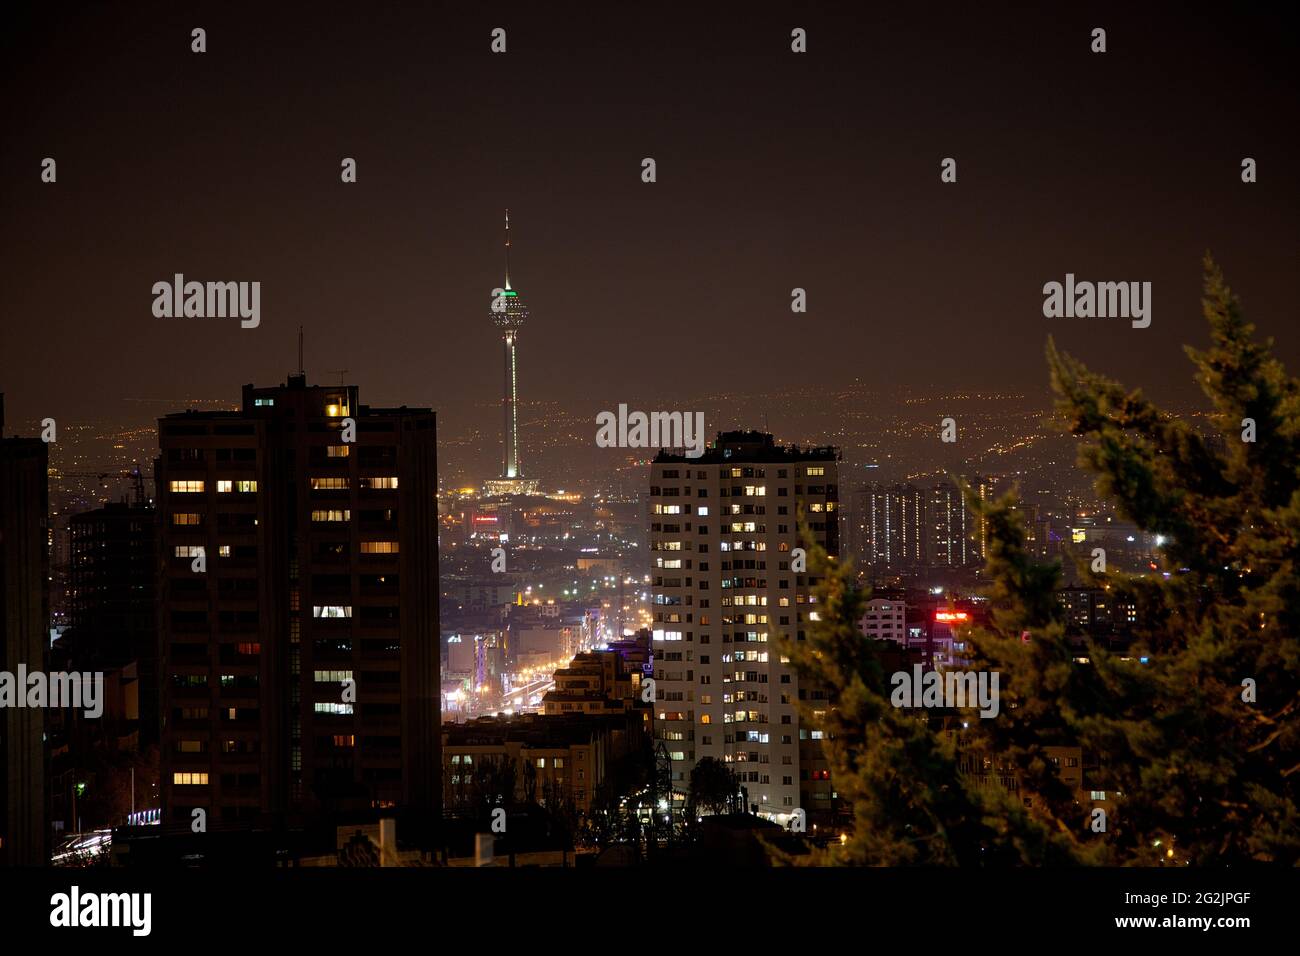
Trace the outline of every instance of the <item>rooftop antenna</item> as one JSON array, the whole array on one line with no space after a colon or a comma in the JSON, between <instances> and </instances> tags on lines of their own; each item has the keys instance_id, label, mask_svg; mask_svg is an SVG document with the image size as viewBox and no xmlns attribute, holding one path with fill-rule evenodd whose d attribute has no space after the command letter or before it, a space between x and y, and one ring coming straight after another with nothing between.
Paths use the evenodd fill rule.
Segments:
<instances>
[{"instance_id":1,"label":"rooftop antenna","mask_svg":"<svg viewBox=\"0 0 1300 956\"><path fill-rule=\"evenodd\" d=\"M510 291L509 266L510 236L509 212L508 207L505 211L505 289Z\"/></svg>"},{"instance_id":2,"label":"rooftop antenna","mask_svg":"<svg viewBox=\"0 0 1300 956\"><path fill-rule=\"evenodd\" d=\"M300 325L298 332L298 375L305 377L304 356L304 339L303 326Z\"/></svg>"},{"instance_id":3,"label":"rooftop antenna","mask_svg":"<svg viewBox=\"0 0 1300 956\"><path fill-rule=\"evenodd\" d=\"M339 386L344 386L345 382L344 376L348 374L351 370L344 368L346 369L325 370L329 373L335 373L339 375Z\"/></svg>"}]
</instances>

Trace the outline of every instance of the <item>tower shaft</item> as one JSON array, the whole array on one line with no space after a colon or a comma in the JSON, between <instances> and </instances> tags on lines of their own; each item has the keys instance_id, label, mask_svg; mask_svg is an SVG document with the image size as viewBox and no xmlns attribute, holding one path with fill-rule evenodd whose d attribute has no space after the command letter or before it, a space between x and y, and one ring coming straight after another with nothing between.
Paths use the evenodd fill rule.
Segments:
<instances>
[{"instance_id":1,"label":"tower shaft","mask_svg":"<svg viewBox=\"0 0 1300 956\"><path fill-rule=\"evenodd\" d=\"M502 478L520 478L518 426L517 330L508 330L503 337L504 345L503 422L504 448Z\"/></svg>"}]
</instances>

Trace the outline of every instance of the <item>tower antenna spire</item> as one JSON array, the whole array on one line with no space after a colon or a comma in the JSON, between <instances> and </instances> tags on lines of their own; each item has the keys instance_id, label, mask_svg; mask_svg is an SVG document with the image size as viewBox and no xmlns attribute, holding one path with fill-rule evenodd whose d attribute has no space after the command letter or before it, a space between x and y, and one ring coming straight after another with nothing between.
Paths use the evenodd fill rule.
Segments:
<instances>
[{"instance_id":1,"label":"tower antenna spire","mask_svg":"<svg viewBox=\"0 0 1300 956\"><path fill-rule=\"evenodd\" d=\"M505 211L505 290L511 290L509 272L510 233L509 211L507 207Z\"/></svg>"},{"instance_id":2,"label":"tower antenna spire","mask_svg":"<svg viewBox=\"0 0 1300 956\"><path fill-rule=\"evenodd\" d=\"M301 324L298 331L298 372L300 376L305 376L304 357L304 336L303 327Z\"/></svg>"}]
</instances>

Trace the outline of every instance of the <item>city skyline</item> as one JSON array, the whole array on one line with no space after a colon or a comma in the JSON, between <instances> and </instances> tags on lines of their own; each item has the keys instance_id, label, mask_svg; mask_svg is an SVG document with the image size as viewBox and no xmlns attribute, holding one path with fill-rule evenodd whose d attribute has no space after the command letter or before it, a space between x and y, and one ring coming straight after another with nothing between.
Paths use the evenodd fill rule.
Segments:
<instances>
[{"instance_id":1,"label":"city skyline","mask_svg":"<svg viewBox=\"0 0 1300 956\"><path fill-rule=\"evenodd\" d=\"M880 909L884 929L923 928L946 896L1026 939L1122 934L1127 928L1282 929L1300 860L1300 366L1297 34L1281 9L1201 4L879 6L827 1L736 6L139 3L10 6L0 36L8 119L0 150L0 622L0 910L14 931L93 927L180 942L200 931L232 950L262 939L407 938L447 945L530 938L553 924L623 940L644 925L666 946L700 934L679 913L690 902L728 941L789 925L805 948Z\"/></svg>"}]
</instances>

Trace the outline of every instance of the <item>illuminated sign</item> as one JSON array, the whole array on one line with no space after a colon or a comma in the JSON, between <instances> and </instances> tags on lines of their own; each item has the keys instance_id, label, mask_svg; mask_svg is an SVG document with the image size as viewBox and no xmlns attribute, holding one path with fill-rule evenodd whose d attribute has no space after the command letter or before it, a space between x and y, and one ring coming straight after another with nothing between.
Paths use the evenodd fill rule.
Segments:
<instances>
[{"instance_id":1,"label":"illuminated sign","mask_svg":"<svg viewBox=\"0 0 1300 956\"><path fill-rule=\"evenodd\" d=\"M969 616L966 612L954 612L940 611L935 614L935 622L964 622L968 620Z\"/></svg>"}]
</instances>

